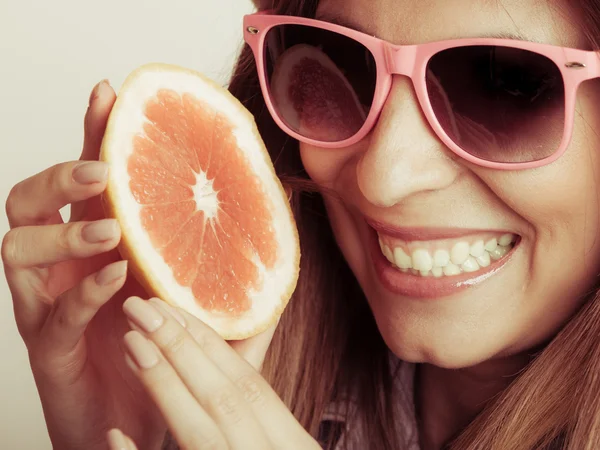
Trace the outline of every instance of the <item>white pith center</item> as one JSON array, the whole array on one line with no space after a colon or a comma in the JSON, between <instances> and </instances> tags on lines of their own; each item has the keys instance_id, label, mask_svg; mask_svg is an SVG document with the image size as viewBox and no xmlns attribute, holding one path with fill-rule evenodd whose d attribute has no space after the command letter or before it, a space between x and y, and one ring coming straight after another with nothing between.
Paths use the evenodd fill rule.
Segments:
<instances>
[{"instance_id":1,"label":"white pith center","mask_svg":"<svg viewBox=\"0 0 600 450\"><path fill-rule=\"evenodd\" d=\"M217 194L213 187L213 180L209 180L204 171L200 171L196 176L196 183L192 188L196 205L197 211L203 211L205 215L205 219L210 219L216 217L219 207L219 202Z\"/></svg>"}]
</instances>

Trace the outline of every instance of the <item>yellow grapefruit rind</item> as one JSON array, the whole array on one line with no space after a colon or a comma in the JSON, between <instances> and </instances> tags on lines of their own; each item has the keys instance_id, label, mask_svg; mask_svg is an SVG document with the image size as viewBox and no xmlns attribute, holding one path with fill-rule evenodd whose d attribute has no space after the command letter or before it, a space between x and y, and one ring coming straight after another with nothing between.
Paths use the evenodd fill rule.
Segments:
<instances>
[{"instance_id":1,"label":"yellow grapefruit rind","mask_svg":"<svg viewBox=\"0 0 600 450\"><path fill-rule=\"evenodd\" d=\"M299 237L294 218L288 199L288 195L277 176L269 155L256 126L254 118L250 112L228 91L200 73L193 70L173 65L161 63L150 63L139 67L126 78L121 89L120 94L128 90L146 71L161 72L183 72L198 77L206 84L219 91L233 103L251 126L252 132L260 146L262 154L273 178L280 190L277 194L272 193L269 195L280 195L286 199L284 203L287 207L287 211L295 241L293 246L295 254L285 257L294 259L294 271L287 284L282 290L281 296L270 319L257 324L253 329L237 330L235 326L227 329L216 327L207 320L207 324L211 327L226 340L239 340L246 339L265 331L277 322L279 318L284 311L296 287L299 275L300 255ZM122 222L116 195L116 180L109 175L107 187L102 196L102 203L107 217L117 218L122 228L122 236L118 249L123 259L127 260L130 271L150 296L157 297L176 307L180 306L175 299L172 299L167 291L153 276L144 259L143 251L136 249L132 242L131 233L127 224ZM100 152L100 160L111 164L111 152L108 148L113 140L114 129L121 103L119 94L109 116ZM148 99L139 99L144 101Z\"/></svg>"}]
</instances>

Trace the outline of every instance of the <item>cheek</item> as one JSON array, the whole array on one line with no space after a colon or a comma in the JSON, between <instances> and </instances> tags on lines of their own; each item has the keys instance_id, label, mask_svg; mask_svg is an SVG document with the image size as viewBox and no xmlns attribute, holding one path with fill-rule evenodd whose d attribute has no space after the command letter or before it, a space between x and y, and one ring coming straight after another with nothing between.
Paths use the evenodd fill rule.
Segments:
<instances>
[{"instance_id":1,"label":"cheek","mask_svg":"<svg viewBox=\"0 0 600 450\"><path fill-rule=\"evenodd\" d=\"M600 82L585 83L580 87L571 142L565 154L554 163L537 169L513 172L500 172L490 171L483 174L484 181L502 201L531 225L533 234L553 239L555 243L571 240L572 249L587 253L597 247L600 230L600 137L597 132L600 128Z\"/></svg>"},{"instance_id":2,"label":"cheek","mask_svg":"<svg viewBox=\"0 0 600 450\"><path fill-rule=\"evenodd\" d=\"M356 163L361 153L358 149L349 148L339 149L324 149L300 144L301 158L305 169L311 180L328 190L332 195L323 194L323 198L327 211L328 218L338 246L347 262L361 285L364 285L366 275L366 265L370 261L362 243L363 239L345 200L349 197L353 197L357 191L356 184Z\"/></svg>"},{"instance_id":3,"label":"cheek","mask_svg":"<svg viewBox=\"0 0 600 450\"><path fill-rule=\"evenodd\" d=\"M555 181L548 195L555 195L559 200L558 207L562 206L563 220L569 223L580 259L588 264L594 264L597 270L600 248L600 204L599 200L600 186L600 140L596 131L600 125L598 105L600 100L600 96L593 94L594 102L589 91L582 89L577 109L572 140L569 148L563 158L565 165L561 174L555 171Z\"/></svg>"},{"instance_id":4,"label":"cheek","mask_svg":"<svg viewBox=\"0 0 600 450\"><path fill-rule=\"evenodd\" d=\"M311 180L318 184L331 189L335 187L337 183L341 178L343 173L348 171L349 162L352 160L353 152L346 149L325 149L300 143L300 153L303 166Z\"/></svg>"},{"instance_id":5,"label":"cheek","mask_svg":"<svg viewBox=\"0 0 600 450\"><path fill-rule=\"evenodd\" d=\"M562 157L554 163L536 170L502 173L489 173L487 183L507 205L530 225L528 250L530 263L529 282L533 291L542 293L541 298L551 297L555 301L561 301L557 297L572 299L574 294L588 290L596 283L596 275L600 269L600 204L599 200L600 174L600 141L594 129L599 125L597 106L584 91L580 97L570 146ZM552 287L549 293L548 286Z\"/></svg>"},{"instance_id":6,"label":"cheek","mask_svg":"<svg viewBox=\"0 0 600 450\"><path fill-rule=\"evenodd\" d=\"M323 167L324 165L320 163L323 155L321 155L322 151L306 144L300 143L300 154L303 166L311 180L319 184L324 184L331 176L333 171L332 171L331 167Z\"/></svg>"}]
</instances>

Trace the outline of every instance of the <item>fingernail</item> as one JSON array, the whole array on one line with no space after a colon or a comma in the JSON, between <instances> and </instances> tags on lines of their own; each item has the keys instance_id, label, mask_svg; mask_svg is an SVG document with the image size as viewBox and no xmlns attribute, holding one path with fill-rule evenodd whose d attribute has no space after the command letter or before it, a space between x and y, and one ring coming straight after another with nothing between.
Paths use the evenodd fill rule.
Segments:
<instances>
[{"instance_id":1,"label":"fingernail","mask_svg":"<svg viewBox=\"0 0 600 450\"><path fill-rule=\"evenodd\" d=\"M105 219L94 222L92 222L84 226L82 230L82 238L89 243L98 243L110 240L116 237L119 231L118 224L116 219Z\"/></svg>"},{"instance_id":2,"label":"fingernail","mask_svg":"<svg viewBox=\"0 0 600 450\"><path fill-rule=\"evenodd\" d=\"M102 161L90 161L78 164L73 170L72 177L77 183L86 185L105 181L108 177L108 171L109 167L108 164Z\"/></svg>"},{"instance_id":3,"label":"fingernail","mask_svg":"<svg viewBox=\"0 0 600 450\"><path fill-rule=\"evenodd\" d=\"M107 434L107 439L109 446L110 450L126 450L129 448L127 443L123 434L120 430L116 429L111 429Z\"/></svg>"},{"instance_id":4,"label":"fingernail","mask_svg":"<svg viewBox=\"0 0 600 450\"><path fill-rule=\"evenodd\" d=\"M186 328L186 322L184 318L175 308L163 301L159 299L155 298L151 298L149 301L154 305L172 316L182 327Z\"/></svg>"},{"instance_id":5,"label":"fingernail","mask_svg":"<svg viewBox=\"0 0 600 450\"><path fill-rule=\"evenodd\" d=\"M124 303L123 308L125 314L129 317L139 326L145 331L150 333L155 331L164 323L164 318L154 306L148 302L138 297L131 297Z\"/></svg>"},{"instance_id":6,"label":"fingernail","mask_svg":"<svg viewBox=\"0 0 600 450\"><path fill-rule=\"evenodd\" d=\"M130 331L125 336L124 341L127 350L136 364L143 369L149 369L155 366L159 361L158 355L151 344L143 335L136 331Z\"/></svg>"},{"instance_id":7,"label":"fingernail","mask_svg":"<svg viewBox=\"0 0 600 450\"><path fill-rule=\"evenodd\" d=\"M102 89L110 85L110 84L108 79L104 79L97 83L96 85L93 89L90 95L89 100L89 106L91 106L95 99L96 99L100 96L101 92Z\"/></svg>"},{"instance_id":8,"label":"fingernail","mask_svg":"<svg viewBox=\"0 0 600 450\"><path fill-rule=\"evenodd\" d=\"M96 277L96 282L98 285L105 286L110 284L122 278L126 275L127 269L127 261L119 261L119 262L108 265L99 272Z\"/></svg>"}]
</instances>

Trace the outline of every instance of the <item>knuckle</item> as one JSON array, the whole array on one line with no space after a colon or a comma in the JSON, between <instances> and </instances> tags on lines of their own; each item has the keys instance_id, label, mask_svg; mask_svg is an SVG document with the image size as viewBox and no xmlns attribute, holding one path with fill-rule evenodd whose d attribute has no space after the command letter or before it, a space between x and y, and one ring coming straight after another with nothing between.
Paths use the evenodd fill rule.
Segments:
<instances>
[{"instance_id":1,"label":"knuckle","mask_svg":"<svg viewBox=\"0 0 600 450\"><path fill-rule=\"evenodd\" d=\"M56 164L50 168L50 175L48 178L51 190L58 193L66 193L72 185L71 181L72 177L72 164L66 163L61 164Z\"/></svg>"},{"instance_id":2,"label":"knuckle","mask_svg":"<svg viewBox=\"0 0 600 450\"><path fill-rule=\"evenodd\" d=\"M56 304L51 313L51 318L54 322L57 327L63 329L69 329L77 327L80 325L80 320L79 315L75 313L74 308L69 307L69 303L67 299L63 297L56 300Z\"/></svg>"},{"instance_id":3,"label":"knuckle","mask_svg":"<svg viewBox=\"0 0 600 450\"><path fill-rule=\"evenodd\" d=\"M17 264L18 260L18 256L20 252L19 247L19 236L20 232L18 227L7 232L4 237L2 241L1 254L3 263L7 266L13 266Z\"/></svg>"},{"instance_id":4,"label":"knuckle","mask_svg":"<svg viewBox=\"0 0 600 450\"><path fill-rule=\"evenodd\" d=\"M210 354L212 350L218 343L220 338L215 338L214 334L204 329L195 329L192 331L190 331L194 339L200 348L202 348L204 352Z\"/></svg>"},{"instance_id":5,"label":"knuckle","mask_svg":"<svg viewBox=\"0 0 600 450\"><path fill-rule=\"evenodd\" d=\"M60 227L55 240L57 248L62 253L69 253L74 246L75 242L79 239L80 232L79 231L79 224L71 223L73 224L66 224Z\"/></svg>"},{"instance_id":6,"label":"knuckle","mask_svg":"<svg viewBox=\"0 0 600 450\"><path fill-rule=\"evenodd\" d=\"M155 393L165 389L165 386L173 385L175 375L168 365L165 361L160 360L158 364L151 368L145 370L146 373L143 382L149 392Z\"/></svg>"},{"instance_id":7,"label":"knuckle","mask_svg":"<svg viewBox=\"0 0 600 450\"><path fill-rule=\"evenodd\" d=\"M62 294L61 297L66 301L69 297L74 307L81 311L89 310L89 309L101 306L99 300L102 296L101 290L99 290L95 284L94 279L95 273L90 276L86 277L68 291Z\"/></svg>"},{"instance_id":8,"label":"knuckle","mask_svg":"<svg viewBox=\"0 0 600 450\"><path fill-rule=\"evenodd\" d=\"M168 331L157 337L156 342L160 349L166 353L171 355L180 352L183 347L185 346L187 338L186 333L181 331L175 330L165 330Z\"/></svg>"},{"instance_id":9,"label":"knuckle","mask_svg":"<svg viewBox=\"0 0 600 450\"><path fill-rule=\"evenodd\" d=\"M74 288L77 293L76 301L77 300L78 307L85 310L92 310L96 311L108 300L105 293L100 289L96 283L94 274L83 280L79 285Z\"/></svg>"},{"instance_id":10,"label":"knuckle","mask_svg":"<svg viewBox=\"0 0 600 450\"><path fill-rule=\"evenodd\" d=\"M242 400L235 390L229 387L225 387L217 390L208 400L211 407L219 416L226 417L230 424L234 424L240 422L242 417L241 411L242 407Z\"/></svg>"},{"instance_id":11,"label":"knuckle","mask_svg":"<svg viewBox=\"0 0 600 450\"><path fill-rule=\"evenodd\" d=\"M263 383L258 374L246 374L241 376L236 380L236 384L242 393L244 398L249 404L260 405L265 404L266 396Z\"/></svg>"},{"instance_id":12,"label":"knuckle","mask_svg":"<svg viewBox=\"0 0 600 450\"><path fill-rule=\"evenodd\" d=\"M8 218L10 219L15 217L19 202L18 199L21 186L23 182L20 182L13 186L6 200L5 205L5 211Z\"/></svg>"}]
</instances>

